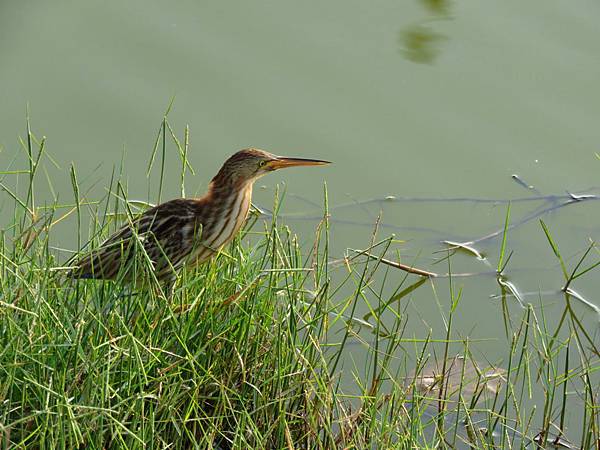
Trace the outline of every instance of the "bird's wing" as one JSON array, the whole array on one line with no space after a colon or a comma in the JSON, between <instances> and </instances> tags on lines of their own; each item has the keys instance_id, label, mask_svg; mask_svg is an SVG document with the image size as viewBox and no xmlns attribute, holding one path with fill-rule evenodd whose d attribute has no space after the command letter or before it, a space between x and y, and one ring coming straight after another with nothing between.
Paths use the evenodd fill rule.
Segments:
<instances>
[{"instance_id":1,"label":"bird's wing","mask_svg":"<svg viewBox=\"0 0 600 450\"><path fill-rule=\"evenodd\" d=\"M72 272L72 276L78 278L101 278L108 279L115 278L119 272L134 261L134 255L138 255L142 259L135 261L147 262L146 266L156 270L159 276L164 272L171 272L175 269L179 268L193 248L195 238L201 231L197 221L199 205L192 200L176 199L159 205L145 212L130 223L125 225L106 240L101 246L80 258Z\"/></svg>"}]
</instances>

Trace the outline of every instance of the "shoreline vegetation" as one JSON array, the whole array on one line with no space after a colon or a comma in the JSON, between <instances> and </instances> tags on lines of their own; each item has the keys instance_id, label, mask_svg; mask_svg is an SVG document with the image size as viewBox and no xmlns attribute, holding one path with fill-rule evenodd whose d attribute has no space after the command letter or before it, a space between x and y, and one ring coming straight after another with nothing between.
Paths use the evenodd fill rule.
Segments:
<instances>
[{"instance_id":1,"label":"shoreline vegetation","mask_svg":"<svg viewBox=\"0 0 600 450\"><path fill-rule=\"evenodd\" d=\"M110 180L106 199L90 203L84 194L74 166L70 168L73 202L38 206L36 184L45 155L45 139L35 139L28 122L26 138L21 141L29 167L5 168L1 175L3 225L0 244L0 448L213 448L217 449L392 448L597 448L600 441L600 347L597 330L584 326L585 315L599 313L593 303L576 294L577 279L598 276L599 248L593 241L584 246L577 261L566 261L542 216L549 209L598 198L569 194L521 219L511 220L511 201L505 201L506 215L496 234L500 255L488 274L498 281L499 318L505 327L504 354L499 361L486 361L477 350L478 342L454 327L455 315L469 313L461 309L464 286L454 280L469 274L453 274L452 252L475 251L474 241L447 243L444 269L435 274L407 272L391 254L396 239L376 220L370 244L337 260L330 255L330 209L326 189L311 245L303 245L278 212L285 193L275 191L272 211L255 210L242 234L213 261L194 270L181 272L171 292L165 292L152 276L143 254L136 260L140 271L148 274L143 285L132 288L119 282L65 279L64 253L51 246L53 227L67 218L76 218L79 249L90 236L90 246L97 246L114 228L148 204L130 201L117 172ZM544 309L529 302L504 275L511 258L507 237L516 225L537 219L562 275L560 315L550 318ZM185 196L185 175L192 170L188 160L189 130L179 140L166 118L161 123L147 173L158 164L160 200L164 178L164 161L174 150L181 159L180 191ZM407 324L414 319L408 306L413 293L430 285L445 326L442 331L423 328L420 337L406 333ZM83 224L92 216L89 232ZM392 198L372 201L402 201Z\"/></svg>"}]
</instances>

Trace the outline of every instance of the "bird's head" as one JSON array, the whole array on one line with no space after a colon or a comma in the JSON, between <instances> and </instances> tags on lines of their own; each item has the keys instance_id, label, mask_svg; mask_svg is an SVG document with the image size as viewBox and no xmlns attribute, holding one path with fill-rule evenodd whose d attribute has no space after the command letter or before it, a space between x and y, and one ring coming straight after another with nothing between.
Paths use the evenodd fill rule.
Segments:
<instances>
[{"instance_id":1,"label":"bird's head","mask_svg":"<svg viewBox=\"0 0 600 450\"><path fill-rule=\"evenodd\" d=\"M213 180L213 184L218 182L225 184L231 182L237 184L251 183L262 176L277 169L288 167L303 166L309 166L329 164L329 161L278 156L262 150L254 148L247 148L239 151L230 157L223 165L219 172Z\"/></svg>"}]
</instances>

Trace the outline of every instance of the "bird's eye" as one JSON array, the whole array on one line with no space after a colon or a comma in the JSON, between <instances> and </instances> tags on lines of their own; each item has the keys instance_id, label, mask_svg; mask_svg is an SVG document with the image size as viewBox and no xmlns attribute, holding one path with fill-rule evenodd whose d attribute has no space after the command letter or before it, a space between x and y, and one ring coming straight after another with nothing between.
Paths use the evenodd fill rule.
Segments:
<instances>
[{"instance_id":1,"label":"bird's eye","mask_svg":"<svg viewBox=\"0 0 600 450\"><path fill-rule=\"evenodd\" d=\"M260 160L258 164L259 168L260 168L264 167L267 163L267 161L265 160L261 160L261 162Z\"/></svg>"}]
</instances>

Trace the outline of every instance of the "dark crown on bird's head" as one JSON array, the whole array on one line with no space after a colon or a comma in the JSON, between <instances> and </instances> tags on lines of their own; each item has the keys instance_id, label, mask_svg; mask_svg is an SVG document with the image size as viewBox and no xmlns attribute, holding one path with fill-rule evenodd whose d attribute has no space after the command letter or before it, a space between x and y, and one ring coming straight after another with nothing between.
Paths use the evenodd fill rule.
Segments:
<instances>
[{"instance_id":1,"label":"dark crown on bird's head","mask_svg":"<svg viewBox=\"0 0 600 450\"><path fill-rule=\"evenodd\" d=\"M217 174L212 181L213 184L239 183L250 182L271 170L266 163L277 159L277 156L266 151L255 148L246 148L237 152L227 159Z\"/></svg>"},{"instance_id":2,"label":"dark crown on bird's head","mask_svg":"<svg viewBox=\"0 0 600 450\"><path fill-rule=\"evenodd\" d=\"M257 165L261 161L269 161L277 158L277 156L263 150L256 148L246 148L234 153L231 157L227 159L223 165L223 169L227 166L233 166L243 164Z\"/></svg>"}]
</instances>

